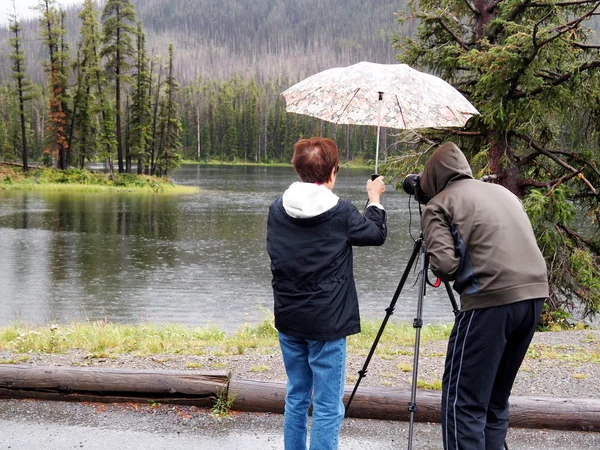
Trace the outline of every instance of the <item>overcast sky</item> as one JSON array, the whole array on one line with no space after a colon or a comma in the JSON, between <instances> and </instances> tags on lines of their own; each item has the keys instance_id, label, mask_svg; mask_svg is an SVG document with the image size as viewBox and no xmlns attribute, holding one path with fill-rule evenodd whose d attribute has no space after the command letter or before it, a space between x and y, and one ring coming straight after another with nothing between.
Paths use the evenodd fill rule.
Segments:
<instances>
[{"instance_id":1,"label":"overcast sky","mask_svg":"<svg viewBox=\"0 0 600 450\"><path fill-rule=\"evenodd\" d=\"M37 11L32 11L31 8L39 4L39 0L15 0L18 19L20 21L37 16L38 15ZM8 23L8 15L13 12L13 0L0 0L0 25L4 25ZM83 0L57 0L57 5L64 5L79 4L83 3Z\"/></svg>"}]
</instances>

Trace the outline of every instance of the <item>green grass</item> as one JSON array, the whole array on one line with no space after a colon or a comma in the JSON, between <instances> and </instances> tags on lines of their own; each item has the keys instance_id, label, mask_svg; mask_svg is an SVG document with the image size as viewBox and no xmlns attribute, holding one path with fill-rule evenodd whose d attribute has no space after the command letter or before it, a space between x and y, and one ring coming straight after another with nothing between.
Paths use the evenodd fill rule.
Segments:
<instances>
[{"instance_id":1,"label":"green grass","mask_svg":"<svg viewBox=\"0 0 600 450\"><path fill-rule=\"evenodd\" d=\"M0 328L0 351L11 351L20 355L9 355L1 362L5 364L17 364L26 360L29 353L66 353L72 351L80 351L92 358L116 358L122 354L132 354L136 356L146 356L161 355L158 362L167 361L166 355L212 355L225 357L244 354L249 351L263 355L274 354L279 351L278 335L271 316L255 326L245 325L235 332L227 333L216 326L192 327L176 324L141 324L133 325L109 323L101 321L35 326L24 323L16 323ZM527 359L555 360L572 364L589 363L600 364L600 348L591 350L579 345L574 346L534 344L528 348ZM415 333L411 323L388 323L375 353L381 358L388 359L402 355L413 356ZM348 354L367 356L380 326L379 320L362 321L362 333L348 337ZM423 326L420 342L448 341L451 325L440 324ZM407 372L413 367L407 363L396 366L401 371ZM443 357L443 353L427 355ZM264 367L257 367L253 369L260 372ZM190 369L196 363L190 363Z\"/></svg>"},{"instance_id":2,"label":"green grass","mask_svg":"<svg viewBox=\"0 0 600 450\"><path fill-rule=\"evenodd\" d=\"M131 193L138 194L191 194L199 192L199 188L192 186L163 185L156 189L148 185L139 187L131 186L117 186L95 185L71 184L50 183L40 184L34 184L26 183L7 185L0 183L0 190L11 191L19 190L24 191L64 192L77 193L106 193L115 194Z\"/></svg>"},{"instance_id":3,"label":"green grass","mask_svg":"<svg viewBox=\"0 0 600 450\"><path fill-rule=\"evenodd\" d=\"M400 363L396 366L400 371L405 372L412 372L413 366L410 364L404 363Z\"/></svg>"},{"instance_id":4,"label":"green grass","mask_svg":"<svg viewBox=\"0 0 600 450\"><path fill-rule=\"evenodd\" d=\"M208 353L230 355L243 353L243 348L250 348L277 345L277 333L270 323L265 322L254 327L244 327L235 333L228 335L214 327L193 328L175 324L157 325L147 324L129 325L100 322L32 327L26 324L14 324L0 329L0 350L9 350L21 353L39 352L44 353L61 353L73 350L79 350L87 353L94 357L114 357L120 354L130 353L141 356L174 354L201 355Z\"/></svg>"},{"instance_id":5,"label":"green grass","mask_svg":"<svg viewBox=\"0 0 600 450\"><path fill-rule=\"evenodd\" d=\"M64 353L75 350L84 352L92 357L114 358L121 354L132 354L140 356L180 354L185 355L202 355L209 354L223 356L239 355L250 349L263 354L272 353L279 350L277 331L270 318L254 326L247 325L232 333L226 333L215 326L201 327L191 327L175 324L156 325L152 324L127 325L103 322L88 322L42 326L33 326L23 323L18 323L0 328L0 351L7 350L23 354L32 353ZM385 354L403 354L397 347L401 345L413 346L414 330L409 324L388 324L378 347L378 352ZM363 333L348 337L348 353L365 354L370 348L380 324L374 321L367 321L362 323ZM424 327L422 341L447 339L448 327L444 325Z\"/></svg>"},{"instance_id":6,"label":"green grass","mask_svg":"<svg viewBox=\"0 0 600 450\"><path fill-rule=\"evenodd\" d=\"M396 356L399 355L412 355L415 338L415 330L411 323L406 322L392 323L388 322L377 347L377 353L383 356L388 355ZM361 324L362 333L348 337L348 351L361 354L370 349L376 337L381 325L380 321L366 321ZM421 330L421 342L424 343L432 341L446 340L449 338L452 326L448 324L438 324L434 325L426 325Z\"/></svg>"},{"instance_id":7,"label":"green grass","mask_svg":"<svg viewBox=\"0 0 600 450\"><path fill-rule=\"evenodd\" d=\"M417 387L422 389L441 390L442 388L442 381L438 379L437 379L430 382L426 381L420 380L417 381Z\"/></svg>"},{"instance_id":8,"label":"green grass","mask_svg":"<svg viewBox=\"0 0 600 450\"><path fill-rule=\"evenodd\" d=\"M532 344L528 349L526 354L526 358L550 360L557 360L574 363L600 363L600 349L590 351L584 347L559 345Z\"/></svg>"}]
</instances>

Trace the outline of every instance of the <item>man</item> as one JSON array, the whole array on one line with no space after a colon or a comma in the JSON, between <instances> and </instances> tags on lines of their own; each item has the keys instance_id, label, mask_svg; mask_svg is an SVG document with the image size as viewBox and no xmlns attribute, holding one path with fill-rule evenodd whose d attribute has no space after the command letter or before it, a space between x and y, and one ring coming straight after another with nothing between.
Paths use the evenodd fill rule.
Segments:
<instances>
[{"instance_id":1,"label":"man","mask_svg":"<svg viewBox=\"0 0 600 450\"><path fill-rule=\"evenodd\" d=\"M349 201L339 199L333 192L339 167L337 146L329 138L300 139L295 145L292 163L303 182L295 182L271 205L268 218L267 245L273 278L275 325L278 330L281 350L288 379L284 419L284 445L286 450L306 450L308 408L313 400L310 450L334 450L338 448L338 437L344 413L343 401L346 357L346 336L361 332L357 294L353 277L352 245L382 245L386 238L386 215L380 203L380 196L385 189L382 177L367 181L368 206L363 217Z\"/></svg>"},{"instance_id":2,"label":"man","mask_svg":"<svg viewBox=\"0 0 600 450\"><path fill-rule=\"evenodd\" d=\"M421 226L433 273L444 281L454 281L454 289L460 294L461 304L449 341L442 386L442 428L445 449L483 450L502 450L508 426L508 401L513 383L536 328L548 290L546 266L527 215L517 197L503 187L473 179L471 169L461 150L451 142L437 148L426 164L420 180L421 189L430 199L422 214Z\"/></svg>"}]
</instances>

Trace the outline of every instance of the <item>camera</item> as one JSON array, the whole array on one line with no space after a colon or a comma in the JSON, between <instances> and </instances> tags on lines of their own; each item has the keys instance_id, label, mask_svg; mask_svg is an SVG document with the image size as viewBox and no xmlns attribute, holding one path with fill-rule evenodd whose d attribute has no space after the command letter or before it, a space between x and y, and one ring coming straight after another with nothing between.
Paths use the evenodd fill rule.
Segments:
<instances>
[{"instance_id":1,"label":"camera","mask_svg":"<svg viewBox=\"0 0 600 450\"><path fill-rule=\"evenodd\" d=\"M420 185L420 180L421 176L417 174L410 174L405 177L402 185L404 191L408 194L413 196L419 203L423 204L427 204L431 199L431 197L427 196L422 189Z\"/></svg>"}]
</instances>

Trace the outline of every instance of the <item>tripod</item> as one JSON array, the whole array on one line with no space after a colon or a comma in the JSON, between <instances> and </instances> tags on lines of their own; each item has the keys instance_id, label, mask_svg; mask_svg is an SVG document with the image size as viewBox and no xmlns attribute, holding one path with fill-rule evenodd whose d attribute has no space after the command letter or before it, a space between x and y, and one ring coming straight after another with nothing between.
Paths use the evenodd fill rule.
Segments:
<instances>
[{"instance_id":1,"label":"tripod","mask_svg":"<svg viewBox=\"0 0 600 450\"><path fill-rule=\"evenodd\" d=\"M412 443L414 423L414 414L418 409L416 403L416 395L420 337L420 333L423 323L422 319L423 299L425 295L429 262L425 244L422 235L414 243L413 250L390 304L386 310L386 314L367 357L362 369L358 372L359 377L350 396L346 405L346 415L362 379L366 376L368 366L389 319L394 311L396 303L419 253L421 253L421 268L418 277L418 295L417 314L413 322L416 333L414 348L414 360L412 377L411 396L410 402L408 408L410 415L410 421L408 443L408 449L412 450ZM455 316L459 310L451 288L446 281L445 286L450 299ZM440 284L435 284L435 288Z\"/></svg>"}]
</instances>

